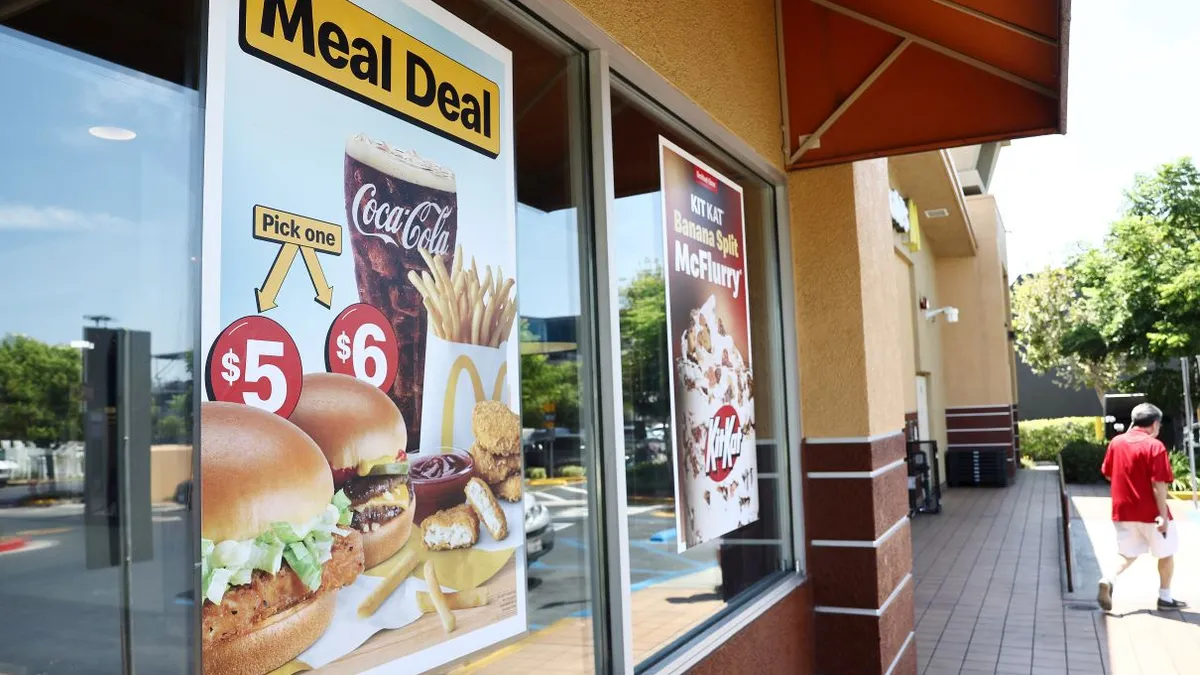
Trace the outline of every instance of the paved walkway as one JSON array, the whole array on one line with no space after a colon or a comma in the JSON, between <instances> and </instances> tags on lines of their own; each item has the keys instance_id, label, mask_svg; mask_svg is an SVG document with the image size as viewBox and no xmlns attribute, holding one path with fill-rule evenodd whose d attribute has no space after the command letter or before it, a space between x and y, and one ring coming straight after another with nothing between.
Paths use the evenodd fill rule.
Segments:
<instances>
[{"instance_id":1,"label":"paved walkway","mask_svg":"<svg viewBox=\"0 0 1200 675\"><path fill-rule=\"evenodd\" d=\"M1152 560L1141 560L1119 579L1112 614L1101 613L1093 601L1097 570L1086 562L1099 560L1106 568L1115 552L1106 486L1072 489L1076 551L1084 563L1073 594L1067 594L1063 573L1057 474L1052 471L1022 471L1016 484L1005 489L974 488L948 490L943 497L943 514L919 517L913 523L916 628L919 668L924 675L978 674L1009 675L1186 675L1200 673L1200 615L1193 611L1162 613L1154 611L1156 574ZM1171 505L1180 522L1183 547L1177 559L1176 596L1200 605L1200 526L1187 517L1191 506L1178 502Z\"/></svg>"}]
</instances>

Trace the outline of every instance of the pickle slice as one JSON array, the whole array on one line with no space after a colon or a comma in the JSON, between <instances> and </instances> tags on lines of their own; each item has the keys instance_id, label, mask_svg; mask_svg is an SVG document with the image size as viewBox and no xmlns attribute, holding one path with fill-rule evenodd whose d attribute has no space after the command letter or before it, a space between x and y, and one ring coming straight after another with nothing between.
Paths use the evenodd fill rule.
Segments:
<instances>
[{"instance_id":1,"label":"pickle slice","mask_svg":"<svg viewBox=\"0 0 1200 675\"><path fill-rule=\"evenodd\" d=\"M407 474L409 470L409 466L407 461L376 465L371 468L368 475L403 475Z\"/></svg>"}]
</instances>

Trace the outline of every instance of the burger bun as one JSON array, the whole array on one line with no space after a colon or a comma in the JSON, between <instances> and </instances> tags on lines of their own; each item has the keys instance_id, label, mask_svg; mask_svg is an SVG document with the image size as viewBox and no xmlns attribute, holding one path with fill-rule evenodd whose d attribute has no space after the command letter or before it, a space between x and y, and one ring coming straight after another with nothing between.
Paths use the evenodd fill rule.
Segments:
<instances>
[{"instance_id":1,"label":"burger bun","mask_svg":"<svg viewBox=\"0 0 1200 675\"><path fill-rule=\"evenodd\" d=\"M399 516L379 525L378 529L362 534L364 554L365 558L364 569L369 569L383 563L399 551L409 539L413 526L415 510L415 494L411 494L409 506Z\"/></svg>"},{"instance_id":2,"label":"burger bun","mask_svg":"<svg viewBox=\"0 0 1200 675\"><path fill-rule=\"evenodd\" d=\"M404 418L393 401L376 387L349 375L329 373L311 373L304 376L300 399L289 419L313 439L325 455L338 483L350 477L348 470L357 467L360 462L374 460L387 456L396 457L407 447L408 435Z\"/></svg>"},{"instance_id":3,"label":"burger bun","mask_svg":"<svg viewBox=\"0 0 1200 675\"><path fill-rule=\"evenodd\" d=\"M271 617L248 632L231 639L222 641L205 648L202 655L204 675L260 675L271 672L291 661L320 638L332 621L335 609L336 592L320 592L313 598Z\"/></svg>"}]
</instances>

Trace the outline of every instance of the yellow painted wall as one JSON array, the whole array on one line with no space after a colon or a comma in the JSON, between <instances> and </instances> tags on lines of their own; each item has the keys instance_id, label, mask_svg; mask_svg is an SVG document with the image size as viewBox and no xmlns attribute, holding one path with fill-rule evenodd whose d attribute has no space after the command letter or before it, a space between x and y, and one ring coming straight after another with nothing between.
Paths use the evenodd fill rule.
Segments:
<instances>
[{"instance_id":1,"label":"yellow painted wall","mask_svg":"<svg viewBox=\"0 0 1200 675\"><path fill-rule=\"evenodd\" d=\"M928 397L930 438L938 443L940 453L941 475L945 477L944 462L947 439L945 415L948 371L943 366L943 342L944 320L932 321L925 319L923 310L918 309L920 300L924 296L930 309L936 309L945 305L937 292L936 258L931 247L926 246L908 255L911 262L911 300L908 311L915 338L915 356L913 369L906 372L915 401L916 374L925 374L928 379ZM915 402L908 412L916 411Z\"/></svg>"},{"instance_id":2,"label":"yellow painted wall","mask_svg":"<svg viewBox=\"0 0 1200 675\"><path fill-rule=\"evenodd\" d=\"M192 477L192 445L157 445L151 447L151 500L156 501L170 501L174 495L178 485Z\"/></svg>"},{"instance_id":3,"label":"yellow painted wall","mask_svg":"<svg viewBox=\"0 0 1200 675\"><path fill-rule=\"evenodd\" d=\"M873 160L788 174L793 270L797 304L797 323L802 413L807 437L854 437L893 432L903 428L904 403L900 324L895 306L901 300L896 289L893 240L888 207L887 160Z\"/></svg>"},{"instance_id":4,"label":"yellow painted wall","mask_svg":"<svg viewBox=\"0 0 1200 675\"><path fill-rule=\"evenodd\" d=\"M633 0L568 0L592 21L672 83L771 162L783 168L780 80L777 51L774 0L692 0L688 2Z\"/></svg>"},{"instance_id":5,"label":"yellow painted wall","mask_svg":"<svg viewBox=\"0 0 1200 675\"><path fill-rule=\"evenodd\" d=\"M978 251L975 257L938 259L936 263L937 287L942 304L959 307L960 317L958 324L946 324L942 318L943 363L947 371L947 406L1003 405L1013 403L1011 346L1007 338L1007 287L1001 259L1001 241L997 229L1000 225L994 198L988 195L967 198L966 204L978 241Z\"/></svg>"},{"instance_id":6,"label":"yellow painted wall","mask_svg":"<svg viewBox=\"0 0 1200 675\"><path fill-rule=\"evenodd\" d=\"M898 301L895 306L898 325L901 369L902 374L911 378L916 372L916 353L917 349L913 308L917 305L913 296L912 265L909 258L897 249L894 266L896 278L895 283L898 297ZM904 411L909 412L917 411L916 391L914 387L902 387L904 394Z\"/></svg>"}]
</instances>

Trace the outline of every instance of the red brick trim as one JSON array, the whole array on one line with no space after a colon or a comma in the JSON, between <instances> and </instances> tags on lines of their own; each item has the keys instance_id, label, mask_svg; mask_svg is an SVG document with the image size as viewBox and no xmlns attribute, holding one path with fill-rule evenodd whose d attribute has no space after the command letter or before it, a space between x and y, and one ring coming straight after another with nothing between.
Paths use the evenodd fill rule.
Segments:
<instances>
[{"instance_id":1,"label":"red brick trim","mask_svg":"<svg viewBox=\"0 0 1200 675\"><path fill-rule=\"evenodd\" d=\"M881 606L911 570L913 556L910 524L905 520L899 530L875 547L812 546L808 559L808 567L813 581L814 601L817 605L867 609L875 609Z\"/></svg>"},{"instance_id":2,"label":"red brick trim","mask_svg":"<svg viewBox=\"0 0 1200 675\"><path fill-rule=\"evenodd\" d=\"M882 438L872 439L838 441L826 443L819 439L805 440L802 445L804 454L802 466L809 472L844 471L873 471L905 457L906 452L905 437L903 433L897 432Z\"/></svg>"},{"instance_id":3,"label":"red brick trim","mask_svg":"<svg viewBox=\"0 0 1200 675\"><path fill-rule=\"evenodd\" d=\"M817 671L825 675L860 675L885 673L907 643L914 624L914 582L910 580L880 616L851 614L817 613L815 634Z\"/></svg>"},{"instance_id":4,"label":"red brick trim","mask_svg":"<svg viewBox=\"0 0 1200 675\"><path fill-rule=\"evenodd\" d=\"M908 513L907 473L903 463L874 477L808 479L805 484L807 536L812 539L855 540L872 541L878 538Z\"/></svg>"}]
</instances>

